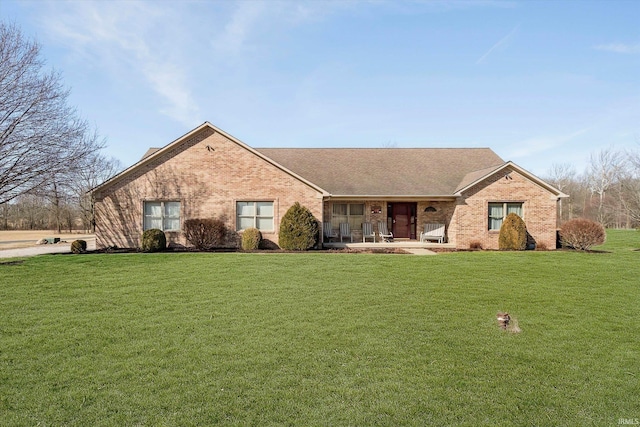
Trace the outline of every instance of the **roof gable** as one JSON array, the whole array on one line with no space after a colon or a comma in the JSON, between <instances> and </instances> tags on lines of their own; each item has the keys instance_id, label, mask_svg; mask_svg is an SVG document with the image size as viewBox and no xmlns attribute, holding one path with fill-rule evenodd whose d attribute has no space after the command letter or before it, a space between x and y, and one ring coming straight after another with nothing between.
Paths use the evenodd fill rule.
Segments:
<instances>
[{"instance_id":1,"label":"roof gable","mask_svg":"<svg viewBox=\"0 0 640 427\"><path fill-rule=\"evenodd\" d=\"M143 160L153 154L160 150L161 148L156 147L152 147L148 149L142 157L141 160Z\"/></svg>"},{"instance_id":2,"label":"roof gable","mask_svg":"<svg viewBox=\"0 0 640 427\"><path fill-rule=\"evenodd\" d=\"M484 170L476 171L467 174L461 183L455 193L458 196L470 188L484 180L492 176L505 171L515 170L516 171L537 185L548 191L558 198L565 198L570 196L565 194L545 181L541 179L510 161L508 161L503 164L494 168L488 168Z\"/></svg>"},{"instance_id":3,"label":"roof gable","mask_svg":"<svg viewBox=\"0 0 640 427\"><path fill-rule=\"evenodd\" d=\"M110 179L88 191L96 193L104 190L110 186L121 181L122 179L140 172L144 166L151 165L165 155L172 157L190 146L188 143L198 136L201 132L208 133L217 133L222 135L229 140L269 163L319 192L325 194L324 190L313 183L291 171L242 142L236 138L207 122L204 123L191 131L161 148L150 148L139 161Z\"/></svg>"}]
</instances>

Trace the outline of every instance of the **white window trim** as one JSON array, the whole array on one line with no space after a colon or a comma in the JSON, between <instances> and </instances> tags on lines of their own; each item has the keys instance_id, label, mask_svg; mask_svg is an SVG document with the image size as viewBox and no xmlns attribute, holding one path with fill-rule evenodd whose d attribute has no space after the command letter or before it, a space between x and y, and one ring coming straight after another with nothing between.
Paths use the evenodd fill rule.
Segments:
<instances>
[{"instance_id":1,"label":"white window trim","mask_svg":"<svg viewBox=\"0 0 640 427\"><path fill-rule=\"evenodd\" d=\"M511 204L519 204L522 213L521 217L524 221L525 211L525 203L522 201L492 201L488 202L486 210L487 214L487 220L486 222L488 230L492 232L500 231L500 228L491 228L491 222L490 209L491 205L495 205L502 204L502 208L503 212L501 224L503 223L507 215L507 206Z\"/></svg>"},{"instance_id":2,"label":"white window trim","mask_svg":"<svg viewBox=\"0 0 640 427\"><path fill-rule=\"evenodd\" d=\"M144 231L151 228L146 228L146 222L147 216L145 212L145 207L147 203L160 203L161 215L159 218L161 222L160 230L167 232L177 232L181 231L182 223L182 202L179 200L145 200L142 207L143 213L143 222L142 227ZM180 205L180 209L179 213L177 217L167 216L164 215L165 209L164 203L177 203ZM178 220L179 228L177 229L164 229L165 218L173 218Z\"/></svg>"},{"instance_id":3,"label":"white window trim","mask_svg":"<svg viewBox=\"0 0 640 427\"><path fill-rule=\"evenodd\" d=\"M253 227L258 229L262 232L266 232L270 233L275 232L275 224L276 204L274 200L236 200L235 204L236 206L236 231L242 231L246 228L240 228L240 218L253 218ZM239 215L238 210L238 203L253 203L255 215ZM262 215L258 215L258 211L257 206L258 203L272 203L272 215L268 216ZM271 218L271 229L260 229L257 225L259 219L268 219Z\"/></svg>"}]
</instances>

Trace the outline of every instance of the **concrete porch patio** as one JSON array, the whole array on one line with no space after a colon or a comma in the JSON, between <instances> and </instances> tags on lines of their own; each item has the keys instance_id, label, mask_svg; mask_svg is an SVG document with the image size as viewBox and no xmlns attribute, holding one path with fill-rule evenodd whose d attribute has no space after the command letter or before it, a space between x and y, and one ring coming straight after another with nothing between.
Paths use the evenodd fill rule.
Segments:
<instances>
[{"instance_id":1,"label":"concrete porch patio","mask_svg":"<svg viewBox=\"0 0 640 427\"><path fill-rule=\"evenodd\" d=\"M323 244L324 248L332 248L336 249L340 248L361 249L372 249L393 248L397 248L410 250L421 249L455 249L455 245L450 243L421 242L417 240L403 239L396 239L392 242L370 242L354 241L353 243L349 241L338 241L324 242Z\"/></svg>"}]
</instances>

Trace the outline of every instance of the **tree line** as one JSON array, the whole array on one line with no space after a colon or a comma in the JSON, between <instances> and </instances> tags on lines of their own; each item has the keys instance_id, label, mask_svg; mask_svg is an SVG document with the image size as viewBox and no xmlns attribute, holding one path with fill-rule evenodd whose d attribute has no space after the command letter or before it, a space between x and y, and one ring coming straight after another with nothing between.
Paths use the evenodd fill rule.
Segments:
<instances>
[{"instance_id":1,"label":"tree line","mask_svg":"<svg viewBox=\"0 0 640 427\"><path fill-rule=\"evenodd\" d=\"M559 219L561 223L574 218L586 218L600 223L608 228L640 228L640 147L635 150L626 150L616 149L612 147L591 153L588 164L583 172L578 172L574 166L568 163L554 164L547 173L545 180L571 197L560 200L559 213Z\"/></svg>"},{"instance_id":2,"label":"tree line","mask_svg":"<svg viewBox=\"0 0 640 427\"><path fill-rule=\"evenodd\" d=\"M107 143L68 102L70 90L63 85L61 74L52 69L46 69L39 42L25 37L15 25L0 22L0 229L93 229L93 208L87 191L115 174L121 167L117 160L107 158L101 151Z\"/></svg>"},{"instance_id":3,"label":"tree line","mask_svg":"<svg viewBox=\"0 0 640 427\"><path fill-rule=\"evenodd\" d=\"M81 230L89 232L94 231L94 214L92 198L88 191L116 174L122 169L121 164L117 159L109 158L99 153L88 157L81 163L63 173L53 175L47 183L21 194L9 202L0 204L0 230L42 230L47 229L71 232L75 230Z\"/></svg>"}]
</instances>

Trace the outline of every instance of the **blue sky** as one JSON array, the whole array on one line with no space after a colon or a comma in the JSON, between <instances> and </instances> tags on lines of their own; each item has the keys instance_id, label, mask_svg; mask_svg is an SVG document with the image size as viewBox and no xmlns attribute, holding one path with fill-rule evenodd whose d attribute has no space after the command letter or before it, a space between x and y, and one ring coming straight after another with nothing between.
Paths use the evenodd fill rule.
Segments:
<instances>
[{"instance_id":1,"label":"blue sky","mask_svg":"<svg viewBox=\"0 0 640 427\"><path fill-rule=\"evenodd\" d=\"M618 149L640 149L640 1L309 1L151 1L0 1L1 19L17 24L25 34L40 41L47 64L59 71L72 91L70 102L108 139L107 153L130 166L150 147L163 146L207 120L253 147L490 147L505 160L510 160L543 177L554 163L572 163L582 172L591 153L612 146Z\"/></svg>"}]
</instances>

